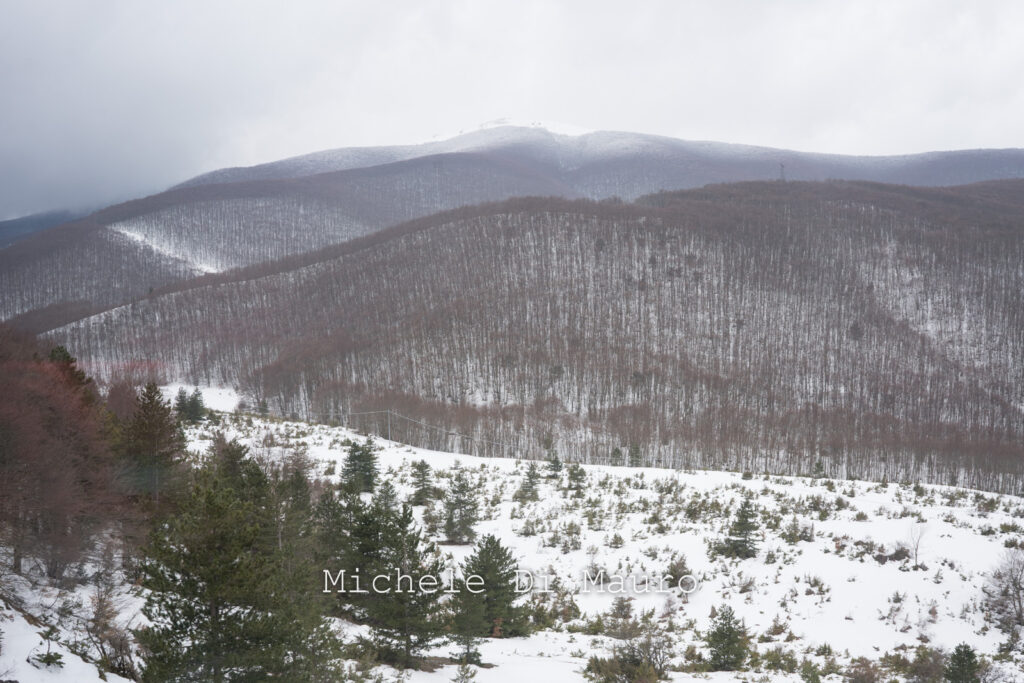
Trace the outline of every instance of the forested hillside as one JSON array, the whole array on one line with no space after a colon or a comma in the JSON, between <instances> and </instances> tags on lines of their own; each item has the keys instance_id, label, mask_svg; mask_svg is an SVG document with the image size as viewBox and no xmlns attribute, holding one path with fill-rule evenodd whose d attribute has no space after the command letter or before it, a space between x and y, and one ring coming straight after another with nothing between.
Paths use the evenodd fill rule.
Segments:
<instances>
[{"instance_id":1,"label":"forested hillside","mask_svg":"<svg viewBox=\"0 0 1024 683\"><path fill-rule=\"evenodd\" d=\"M103 308L123 303L157 288L210 272L259 263L339 243L403 221L454 207L518 195L567 194L565 186L533 171L480 155L451 155L443 157L416 159L390 165L274 182L256 182L181 189L111 207L81 220L32 236L0 252L0 319L34 312L36 320L21 326L36 331L61 320L62 310L38 311L72 301Z\"/></svg>"},{"instance_id":2,"label":"forested hillside","mask_svg":"<svg viewBox=\"0 0 1024 683\"><path fill-rule=\"evenodd\" d=\"M946 189L922 189L855 183L771 183L726 185L644 198L633 205L530 198L460 210L408 223L304 259L212 276L62 328L52 333L101 377L124 375L142 361L164 379L234 384L277 411L330 419L385 406L475 439L398 422L394 439L430 447L496 455L537 455L552 449L572 459L617 464L629 454L646 464L737 468L792 473L822 468L831 475L931 481L1018 492L1024 465L1024 181L1009 181Z\"/></svg>"},{"instance_id":3,"label":"forested hillside","mask_svg":"<svg viewBox=\"0 0 1024 683\"><path fill-rule=\"evenodd\" d=\"M1024 150L973 150L884 157L828 155L708 142L695 142L634 133L598 132L574 136L553 134L545 129L503 126L428 144L331 150L248 168L221 170L193 179L169 191L104 209L83 219L34 234L0 251L0 320L15 319L20 328L36 333L72 321L87 313L128 302L157 289L202 275L306 253L372 233L404 221L463 206L521 196L603 199L615 197L631 200L647 193L698 187L710 183L787 178L801 180L852 179L923 185L946 185L1024 176Z\"/></svg>"}]
</instances>

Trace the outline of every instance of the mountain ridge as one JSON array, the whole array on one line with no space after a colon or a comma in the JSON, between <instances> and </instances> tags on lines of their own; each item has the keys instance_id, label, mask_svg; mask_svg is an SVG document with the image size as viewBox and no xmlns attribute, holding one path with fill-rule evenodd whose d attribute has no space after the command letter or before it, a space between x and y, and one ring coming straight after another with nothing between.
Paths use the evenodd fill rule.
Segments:
<instances>
[{"instance_id":1,"label":"mountain ridge","mask_svg":"<svg viewBox=\"0 0 1024 683\"><path fill-rule=\"evenodd\" d=\"M776 162L807 161L888 166L906 165L949 156L976 157L988 154L1011 155L1024 151L1016 148L941 150L905 154L857 155L800 151L757 145L676 138L668 136L620 131L595 131L574 135L551 132L542 127L509 125L492 127L460 134L449 139L408 145L344 147L313 152L259 164L218 169L191 178L171 188L257 179L287 178L369 166L421 156L471 149L486 150L541 142L547 144L549 156L551 145L558 147L561 154L575 159L575 166L594 159L586 154L614 156L614 151L624 155L632 147L645 146L650 150L683 152L697 158L714 156L729 157L764 158ZM823 177L802 177L798 169L789 169L792 179L823 180ZM768 176L742 178L742 180L766 180L775 178L779 169L777 165ZM949 184L961 184L990 178L952 180ZM1021 177L1024 172L1018 169L1015 177ZM841 179L871 179L845 177ZM573 162L564 167L574 168Z\"/></svg>"},{"instance_id":2,"label":"mountain ridge","mask_svg":"<svg viewBox=\"0 0 1024 683\"><path fill-rule=\"evenodd\" d=\"M574 136L555 134L544 129L501 126L426 145L333 150L276 162L295 177L246 179L223 174L217 178L236 182L184 184L170 190L108 207L83 218L33 234L0 251L0 318L37 332L69 322L74 312L103 310L207 273L257 265L343 243L403 222L458 207L526 196L632 200L656 191L685 189L724 182L776 180L783 171L789 180L853 177L872 182L947 186L957 181L1024 176L1024 150L945 152L879 159L806 154L720 143L696 143L649 135L597 132ZM339 163L353 168L323 170ZM258 168L275 173L275 164Z\"/></svg>"}]
</instances>

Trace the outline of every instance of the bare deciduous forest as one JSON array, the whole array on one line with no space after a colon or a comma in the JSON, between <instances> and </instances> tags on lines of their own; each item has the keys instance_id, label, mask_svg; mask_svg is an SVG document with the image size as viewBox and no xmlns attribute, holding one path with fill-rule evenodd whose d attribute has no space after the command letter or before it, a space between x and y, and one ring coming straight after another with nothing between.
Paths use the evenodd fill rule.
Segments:
<instances>
[{"instance_id":1,"label":"bare deciduous forest","mask_svg":"<svg viewBox=\"0 0 1024 683\"><path fill-rule=\"evenodd\" d=\"M0 251L0 321L15 318L20 329L41 332L211 271L218 272L306 253L440 211L520 196L554 196L600 200L616 196L631 200L647 193L698 187L711 183L774 179L784 163L792 180L858 179L918 185L949 185L1022 175L1024 154L1019 150L974 150L885 157L864 157L805 153L709 142L692 142L632 133L600 132L575 137L554 135L543 129L500 127L425 145L331 150L248 168L223 169L193 179L165 192L115 205L61 226L32 235Z\"/></svg>"},{"instance_id":2,"label":"bare deciduous forest","mask_svg":"<svg viewBox=\"0 0 1024 683\"><path fill-rule=\"evenodd\" d=\"M110 380L141 372L198 383L233 383L279 412L335 421L350 413L387 407L451 431L430 431L402 421L392 425L397 440L427 447L481 454L538 457L553 449L565 459L611 463L633 448L648 465L807 473L819 467L832 476L926 481L1019 492L1024 458L1024 186L1018 180L928 190L858 183L750 183L652 195L632 204L525 198L438 214L315 254L203 278L56 330L51 336L70 347L92 373Z\"/></svg>"},{"instance_id":3,"label":"bare deciduous forest","mask_svg":"<svg viewBox=\"0 0 1024 683\"><path fill-rule=\"evenodd\" d=\"M392 224L460 206L515 196L573 192L557 181L503 160L467 154L415 159L394 164L293 179L182 188L107 208L80 220L35 235L0 252L0 319L22 316L18 327L35 332L81 317L83 311L100 310L144 296L155 290L206 273L255 264L303 253L374 232ZM76 304L69 313L68 302Z\"/></svg>"}]
</instances>

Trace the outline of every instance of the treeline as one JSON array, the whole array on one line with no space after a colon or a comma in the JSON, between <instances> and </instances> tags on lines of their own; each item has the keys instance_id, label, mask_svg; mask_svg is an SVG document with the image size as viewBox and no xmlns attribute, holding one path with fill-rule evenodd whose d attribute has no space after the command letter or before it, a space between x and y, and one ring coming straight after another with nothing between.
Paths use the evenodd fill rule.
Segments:
<instances>
[{"instance_id":1,"label":"treeline","mask_svg":"<svg viewBox=\"0 0 1024 683\"><path fill-rule=\"evenodd\" d=\"M142 541L150 521L170 511L184 481L184 438L180 424L181 420L153 383L140 390L125 383L114 384L102 396L91 378L84 373L64 347L43 345L0 325L0 374L5 390L0 395L0 545L9 551L10 567L17 573L39 571L53 581L62 581L84 562L98 562L106 541L114 537L126 563Z\"/></svg>"},{"instance_id":2,"label":"treeline","mask_svg":"<svg viewBox=\"0 0 1024 683\"><path fill-rule=\"evenodd\" d=\"M634 205L534 199L464 210L397 228L354 249L291 271L251 271L245 279L178 291L94 317L55 333L106 377L115 377L140 358L160 363L166 377L239 386L278 411L333 421L367 409L390 408L443 429L430 430L405 422L392 425L394 438L418 445L487 454L539 457L553 450L574 461L613 462L635 445L646 464L809 473L817 462L832 476L913 479L1018 492L1024 463L1024 283L1019 182L928 190L854 183L772 183L723 186L648 198Z\"/></svg>"},{"instance_id":3,"label":"treeline","mask_svg":"<svg viewBox=\"0 0 1024 683\"><path fill-rule=\"evenodd\" d=\"M91 589L91 608L73 613L85 635L77 650L103 670L141 681L197 680L210 681L275 679L305 682L347 680L346 659L416 668L429 646L453 641L463 663L478 663L481 639L520 635L554 620L557 607L546 595L525 607L513 589L517 566L510 551L491 536L483 537L461 566L450 566L414 521L412 506L443 500L443 529L449 542L467 544L474 540L479 503L472 475L458 471L445 491L436 483L426 462L416 464L412 500L400 499L393 485L378 475L374 443L351 443L339 486L312 476L309 460L299 453L276 460L257 459L243 446L217 433L208 451L199 458L186 453L181 423L206 422L215 429L221 417L203 409L201 396L180 394L173 409L153 383L140 390L121 382L102 395L63 347L48 348L0 327L0 374L6 390L0 398L0 578L11 572L68 589ZM117 587L130 584L143 587L145 625L129 630L118 617ZM370 637L344 644L328 620L332 615L372 627ZM1 582L0 597L15 605L19 597ZM391 591L370 583L379 574L391 582ZM43 664L61 666L61 656L47 654Z\"/></svg>"}]
</instances>

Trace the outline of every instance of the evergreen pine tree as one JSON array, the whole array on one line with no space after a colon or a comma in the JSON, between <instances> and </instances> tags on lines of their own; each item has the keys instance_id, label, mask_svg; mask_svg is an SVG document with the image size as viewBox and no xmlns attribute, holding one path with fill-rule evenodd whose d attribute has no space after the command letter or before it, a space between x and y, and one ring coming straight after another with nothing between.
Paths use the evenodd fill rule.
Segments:
<instances>
[{"instance_id":1,"label":"evergreen pine tree","mask_svg":"<svg viewBox=\"0 0 1024 683\"><path fill-rule=\"evenodd\" d=\"M722 547L722 554L732 557L744 559L755 557L757 553L757 542L754 536L759 527L756 517L756 513L750 500L745 498L739 507L736 517L730 527L728 537Z\"/></svg>"},{"instance_id":2,"label":"evergreen pine tree","mask_svg":"<svg viewBox=\"0 0 1024 683\"><path fill-rule=\"evenodd\" d=\"M186 411L187 421L193 425L203 420L206 410L201 391L196 387L186 401Z\"/></svg>"},{"instance_id":3,"label":"evergreen pine tree","mask_svg":"<svg viewBox=\"0 0 1024 683\"><path fill-rule=\"evenodd\" d=\"M396 509L399 503L397 491L390 481L383 481L378 488L374 498L375 505L383 509Z\"/></svg>"},{"instance_id":4,"label":"evergreen pine tree","mask_svg":"<svg viewBox=\"0 0 1024 683\"><path fill-rule=\"evenodd\" d=\"M443 521L443 517L440 504L433 501L426 506L423 512L422 521L427 535L431 537L435 537L439 535Z\"/></svg>"},{"instance_id":5,"label":"evergreen pine tree","mask_svg":"<svg viewBox=\"0 0 1024 683\"><path fill-rule=\"evenodd\" d=\"M462 568L463 577L478 576L483 580L483 593L476 594L483 604L484 628L480 635L492 637L502 637L523 635L528 631L523 609L515 604L520 595L515 590L516 572L518 567L510 550L504 547L494 535L487 535L481 538L473 552L465 561Z\"/></svg>"},{"instance_id":6,"label":"evergreen pine tree","mask_svg":"<svg viewBox=\"0 0 1024 683\"><path fill-rule=\"evenodd\" d=\"M304 471L298 467L276 472L271 477L270 495L271 518L274 522L274 561L271 584L275 600L274 612L289 629L281 635L281 646L285 652L285 658L274 661L284 667L267 668L280 679L305 683L321 682L326 683L339 680L340 644L323 616L327 606L320 596L318 581L323 566L317 561L318 546L314 528L309 482Z\"/></svg>"},{"instance_id":7,"label":"evergreen pine tree","mask_svg":"<svg viewBox=\"0 0 1024 683\"><path fill-rule=\"evenodd\" d=\"M143 585L149 590L143 612L152 624L136 633L144 654L143 681L258 681L268 679L298 681L333 680L332 660L336 655L336 642L309 598L308 587L297 588L287 563L294 548L278 548L270 486L265 476L237 444L220 442L176 514L154 530L146 550Z\"/></svg>"},{"instance_id":8,"label":"evergreen pine tree","mask_svg":"<svg viewBox=\"0 0 1024 683\"><path fill-rule=\"evenodd\" d=\"M188 407L189 399L187 391L184 387L180 387L176 395L174 403L174 410L179 420L186 421L188 417Z\"/></svg>"},{"instance_id":9,"label":"evergreen pine tree","mask_svg":"<svg viewBox=\"0 0 1024 683\"><path fill-rule=\"evenodd\" d=\"M48 355L48 360L59 368L65 379L70 386L83 390L83 395L87 403L93 403L96 399L95 386L93 380L81 369L77 365L77 361L63 345L58 345L51 349Z\"/></svg>"},{"instance_id":10,"label":"evergreen pine tree","mask_svg":"<svg viewBox=\"0 0 1024 683\"><path fill-rule=\"evenodd\" d=\"M445 516L444 529L448 541L458 544L471 543L475 537L474 526L478 520L478 505L475 493L465 473L460 470L455 473L444 501Z\"/></svg>"},{"instance_id":11,"label":"evergreen pine tree","mask_svg":"<svg viewBox=\"0 0 1024 683\"><path fill-rule=\"evenodd\" d=\"M190 395L183 386L181 387L176 394L174 402L174 411L180 421L190 424L196 424L204 418L206 412L201 391L196 387Z\"/></svg>"},{"instance_id":12,"label":"evergreen pine tree","mask_svg":"<svg viewBox=\"0 0 1024 683\"><path fill-rule=\"evenodd\" d=\"M563 465L556 452L552 450L549 453L547 460L547 478L558 478L562 471Z\"/></svg>"},{"instance_id":13,"label":"evergreen pine tree","mask_svg":"<svg viewBox=\"0 0 1024 683\"><path fill-rule=\"evenodd\" d=\"M420 590L420 579L425 576L440 577L445 568L434 547L426 542L414 524L411 506L398 504L394 488L384 481L371 503L364 502L357 492L348 492L340 496L327 491L318 501L314 514L319 561L335 577L344 569L346 592L337 593L336 613L373 627L383 659L402 666L410 666L420 652L442 636L445 618L441 601L444 592ZM372 581L378 575L387 577L387 582L382 580L375 591ZM364 593L354 592L356 576L360 583L359 587ZM396 572L400 572L403 578L396 580Z\"/></svg>"},{"instance_id":14,"label":"evergreen pine tree","mask_svg":"<svg viewBox=\"0 0 1024 683\"><path fill-rule=\"evenodd\" d=\"M271 476L271 503L275 525L275 540L278 550L283 551L288 547L292 548L291 556L297 559L311 556L315 545L313 523L313 514L309 482L303 469L293 466L275 470Z\"/></svg>"},{"instance_id":15,"label":"evergreen pine tree","mask_svg":"<svg viewBox=\"0 0 1024 683\"><path fill-rule=\"evenodd\" d=\"M334 572L340 569L348 569L345 564L350 538L350 523L356 515L347 509L342 499L329 490L321 493L313 512L313 520L317 561L321 566Z\"/></svg>"},{"instance_id":16,"label":"evergreen pine tree","mask_svg":"<svg viewBox=\"0 0 1024 683\"><path fill-rule=\"evenodd\" d=\"M411 666L420 653L443 635L442 590L422 590L420 581L423 576L440 577L444 570L444 565L433 545L425 542L420 531L414 525L411 508L404 504L397 510L393 507L384 508L375 504L366 510L379 530L379 546L362 556L372 570L364 568L362 572L367 577L385 574L392 578L390 593L371 592L372 599L366 601L366 622L374 628L383 648L389 651L400 666ZM396 579L397 574L410 579Z\"/></svg>"},{"instance_id":17,"label":"evergreen pine tree","mask_svg":"<svg viewBox=\"0 0 1024 683\"><path fill-rule=\"evenodd\" d=\"M615 446L612 451L610 457L610 464L618 466L623 466L627 464L627 463L620 448Z\"/></svg>"},{"instance_id":18,"label":"evergreen pine tree","mask_svg":"<svg viewBox=\"0 0 1024 683\"><path fill-rule=\"evenodd\" d=\"M515 500L521 502L535 501L539 499L538 485L540 476L539 471L535 462L531 462L527 469L524 479L519 489L514 496Z\"/></svg>"},{"instance_id":19,"label":"evergreen pine tree","mask_svg":"<svg viewBox=\"0 0 1024 683\"><path fill-rule=\"evenodd\" d=\"M434 489L431 478L431 469L429 464L424 460L420 460L413 463L413 482L414 490L410 503L415 506L425 505L431 501L434 497Z\"/></svg>"},{"instance_id":20,"label":"evergreen pine tree","mask_svg":"<svg viewBox=\"0 0 1024 683\"><path fill-rule=\"evenodd\" d=\"M316 543L315 554L320 572L326 569L334 575L343 569L348 576L353 576L357 568L362 572L367 561L362 553L373 554L380 537L358 493L348 493L340 496L331 491L326 491L320 497L315 507L313 518ZM336 600L326 608L332 615L355 617L355 612L362 609L358 604L359 594L339 593Z\"/></svg>"},{"instance_id":21,"label":"evergreen pine tree","mask_svg":"<svg viewBox=\"0 0 1024 683\"><path fill-rule=\"evenodd\" d=\"M164 401L156 384L151 382L141 392L136 409L125 431L124 443L129 490L135 495L160 507L162 494L175 485L175 471L184 450L184 437L169 403Z\"/></svg>"},{"instance_id":22,"label":"evergreen pine tree","mask_svg":"<svg viewBox=\"0 0 1024 683\"><path fill-rule=\"evenodd\" d=\"M479 643L487 633L489 625L486 615L484 598L483 594L472 592L479 589L475 585L471 591L464 581L464 577L456 580L454 588L457 592L453 594L448 606L451 615L449 639L458 647L457 660L465 664L480 664Z\"/></svg>"},{"instance_id":23,"label":"evergreen pine tree","mask_svg":"<svg viewBox=\"0 0 1024 683\"><path fill-rule=\"evenodd\" d=\"M585 487L586 473L581 464L573 463L567 468L567 489L579 495Z\"/></svg>"},{"instance_id":24,"label":"evergreen pine tree","mask_svg":"<svg viewBox=\"0 0 1024 683\"><path fill-rule=\"evenodd\" d=\"M944 679L950 683L980 683L980 666L973 648L964 643L957 646L953 651L944 672Z\"/></svg>"},{"instance_id":25,"label":"evergreen pine tree","mask_svg":"<svg viewBox=\"0 0 1024 683\"><path fill-rule=\"evenodd\" d=\"M349 445L342 472L342 478L347 488L357 492L372 492L376 486L378 477L378 471L376 447L371 437L362 444L354 442Z\"/></svg>"},{"instance_id":26,"label":"evergreen pine tree","mask_svg":"<svg viewBox=\"0 0 1024 683\"><path fill-rule=\"evenodd\" d=\"M455 677L451 679L452 683L473 683L476 679L476 671L468 664L463 663L458 668Z\"/></svg>"},{"instance_id":27,"label":"evergreen pine tree","mask_svg":"<svg viewBox=\"0 0 1024 683\"><path fill-rule=\"evenodd\" d=\"M749 656L749 637L744 626L737 620L731 607L724 605L719 609L711 628L705 636L705 642L710 651L709 661L710 671L735 671L741 668Z\"/></svg>"}]
</instances>

